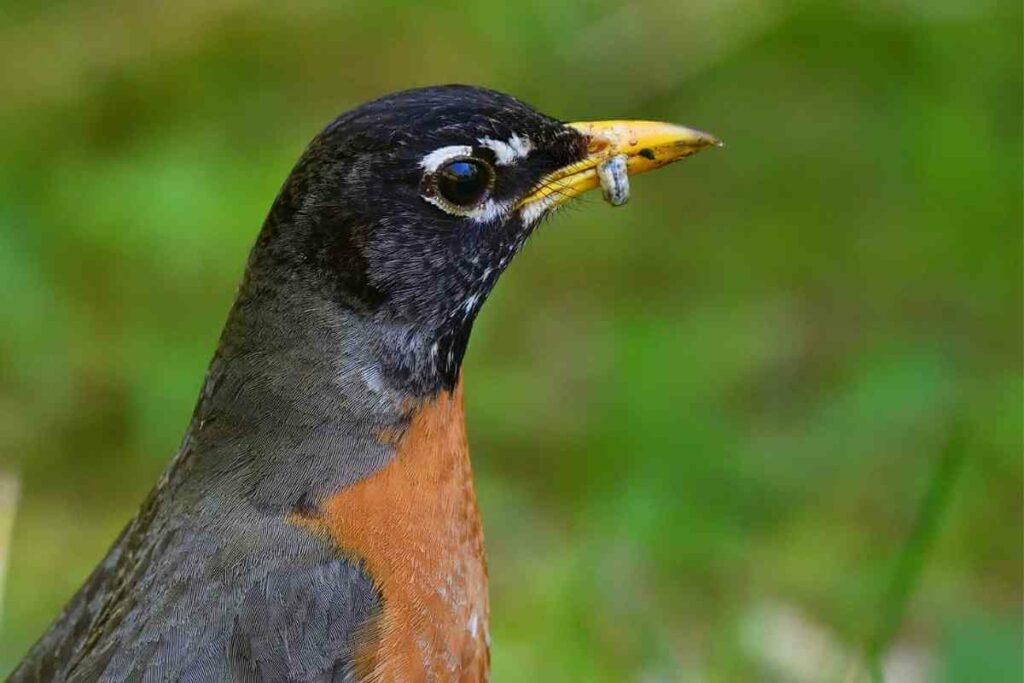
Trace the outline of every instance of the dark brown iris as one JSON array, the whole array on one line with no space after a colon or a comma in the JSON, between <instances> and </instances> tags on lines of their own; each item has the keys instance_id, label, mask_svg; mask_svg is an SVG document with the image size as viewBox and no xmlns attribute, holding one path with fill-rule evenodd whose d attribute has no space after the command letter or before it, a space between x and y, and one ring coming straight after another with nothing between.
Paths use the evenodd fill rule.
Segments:
<instances>
[{"instance_id":1,"label":"dark brown iris","mask_svg":"<svg viewBox=\"0 0 1024 683\"><path fill-rule=\"evenodd\" d=\"M491 187L493 180L493 172L490 166L482 160L470 158L461 158L449 162L440 169L437 176L437 190L441 197L455 206L464 208L473 206L483 199Z\"/></svg>"}]
</instances>

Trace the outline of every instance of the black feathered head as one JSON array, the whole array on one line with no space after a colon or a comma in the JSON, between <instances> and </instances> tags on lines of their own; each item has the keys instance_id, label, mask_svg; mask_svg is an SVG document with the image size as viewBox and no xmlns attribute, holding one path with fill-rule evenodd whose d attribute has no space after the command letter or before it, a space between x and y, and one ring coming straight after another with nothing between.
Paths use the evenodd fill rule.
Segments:
<instances>
[{"instance_id":1,"label":"black feathered head","mask_svg":"<svg viewBox=\"0 0 1024 683\"><path fill-rule=\"evenodd\" d=\"M689 129L656 123L613 121L570 125L541 113L513 97L481 88L453 85L404 91L372 101L339 116L314 139L290 175L272 209L250 263L250 280L269 270L277 281L296 282L322 290L347 312L371 318L397 338L389 352L409 357L395 360L400 374L416 375L419 383L432 376L440 387L454 383L474 318L496 281L544 215L567 200L602 183L602 165L617 161L621 171L609 173L620 195L627 176L669 163L718 142L714 137Z\"/></svg>"}]
</instances>

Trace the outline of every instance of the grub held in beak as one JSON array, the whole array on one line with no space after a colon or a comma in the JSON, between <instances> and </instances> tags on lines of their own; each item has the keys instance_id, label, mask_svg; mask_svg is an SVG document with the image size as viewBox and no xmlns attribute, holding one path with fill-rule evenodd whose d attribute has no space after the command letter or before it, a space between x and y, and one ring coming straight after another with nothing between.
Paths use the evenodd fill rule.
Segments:
<instances>
[{"instance_id":1,"label":"grub held in beak","mask_svg":"<svg viewBox=\"0 0 1024 683\"><path fill-rule=\"evenodd\" d=\"M542 178L536 189L520 203L520 208L531 213L542 213L562 203L600 186L606 199L614 205L624 204L629 198L628 177L656 169L710 147L722 146L722 142L715 136L698 130L661 122L613 120L607 121L581 122L566 124L587 136L588 140L587 156L581 161L559 169Z\"/></svg>"}]
</instances>

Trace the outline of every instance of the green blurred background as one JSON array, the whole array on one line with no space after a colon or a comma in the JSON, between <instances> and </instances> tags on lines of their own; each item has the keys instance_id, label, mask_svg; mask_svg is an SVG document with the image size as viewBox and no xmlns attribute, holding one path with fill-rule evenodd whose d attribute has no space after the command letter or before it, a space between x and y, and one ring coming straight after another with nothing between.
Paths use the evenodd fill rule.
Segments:
<instances>
[{"instance_id":1,"label":"green blurred background","mask_svg":"<svg viewBox=\"0 0 1024 683\"><path fill-rule=\"evenodd\" d=\"M830 3L735 0L444 2L6 2L0 9L0 563L8 567L0 608L0 676L10 670L79 584L133 512L177 446L252 241L277 189L309 138L335 114L374 96L415 85L464 81L505 90L560 118L646 118L676 121L720 134L728 146L634 182L632 204L614 211L594 197L546 225L500 284L479 320L466 365L468 418L491 566L496 681L854 680L872 649L893 681L1022 681L1022 588L1021 5L1013 0L842 0Z\"/></svg>"}]
</instances>

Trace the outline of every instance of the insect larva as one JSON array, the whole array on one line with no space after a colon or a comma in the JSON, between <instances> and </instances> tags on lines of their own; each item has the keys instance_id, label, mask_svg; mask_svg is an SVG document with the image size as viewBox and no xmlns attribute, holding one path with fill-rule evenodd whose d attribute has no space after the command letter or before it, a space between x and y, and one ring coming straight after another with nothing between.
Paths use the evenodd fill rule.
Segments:
<instances>
[{"instance_id":1,"label":"insect larva","mask_svg":"<svg viewBox=\"0 0 1024 683\"><path fill-rule=\"evenodd\" d=\"M597 171L604 199L614 206L621 206L629 200L630 194L630 189L626 155L617 155L600 163L597 167Z\"/></svg>"}]
</instances>

